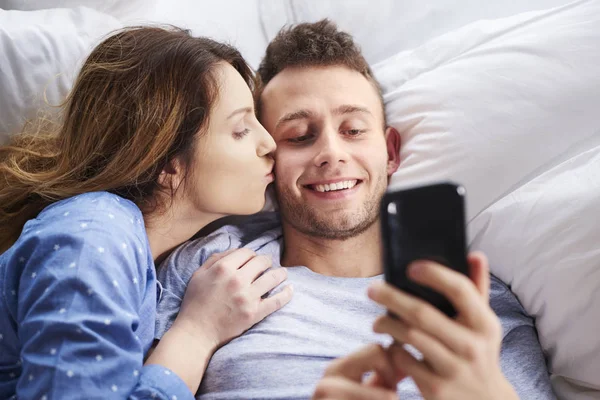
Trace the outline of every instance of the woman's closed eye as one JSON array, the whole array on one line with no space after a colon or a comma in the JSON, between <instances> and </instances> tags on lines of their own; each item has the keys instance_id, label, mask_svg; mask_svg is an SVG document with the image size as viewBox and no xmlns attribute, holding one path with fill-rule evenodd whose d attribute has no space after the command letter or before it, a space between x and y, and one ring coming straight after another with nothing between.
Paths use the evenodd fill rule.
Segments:
<instances>
[{"instance_id":1,"label":"woman's closed eye","mask_svg":"<svg viewBox=\"0 0 600 400\"><path fill-rule=\"evenodd\" d=\"M233 132L234 139L239 140L246 136L251 131L247 128L244 129L244 130L237 132Z\"/></svg>"}]
</instances>

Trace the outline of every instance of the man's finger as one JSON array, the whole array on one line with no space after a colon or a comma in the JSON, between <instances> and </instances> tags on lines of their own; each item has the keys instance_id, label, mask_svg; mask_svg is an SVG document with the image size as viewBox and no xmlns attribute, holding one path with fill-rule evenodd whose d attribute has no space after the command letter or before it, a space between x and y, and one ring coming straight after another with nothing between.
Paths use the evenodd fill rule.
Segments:
<instances>
[{"instance_id":1,"label":"man's finger","mask_svg":"<svg viewBox=\"0 0 600 400\"><path fill-rule=\"evenodd\" d=\"M365 347L343 358L338 359L332 363L326 371L324 376L341 376L361 384L364 374L373 371L380 375L385 382L387 387L391 387L396 385L399 379L392 363L390 356L382 346L377 344L373 344Z\"/></svg>"},{"instance_id":2,"label":"man's finger","mask_svg":"<svg viewBox=\"0 0 600 400\"><path fill-rule=\"evenodd\" d=\"M387 283L383 282L377 282L369 287L368 294L370 298L385 307L411 327L419 329L437 339L447 347L456 353L463 355L467 354L470 340L473 334L470 330L456 321L449 318L432 305L418 298L403 292Z\"/></svg>"},{"instance_id":3,"label":"man's finger","mask_svg":"<svg viewBox=\"0 0 600 400\"><path fill-rule=\"evenodd\" d=\"M359 383L337 376L327 376L322 379L317 386L313 395L313 400L330 399L359 400L397 400L398 396L396 390L362 385Z\"/></svg>"},{"instance_id":4,"label":"man's finger","mask_svg":"<svg viewBox=\"0 0 600 400\"><path fill-rule=\"evenodd\" d=\"M411 354L400 344L393 344L389 350L394 364L400 367L405 373L416 381L420 381L431 382L431 384L437 384L442 380L427 366L425 362L418 360Z\"/></svg>"},{"instance_id":5,"label":"man's finger","mask_svg":"<svg viewBox=\"0 0 600 400\"><path fill-rule=\"evenodd\" d=\"M435 263L425 261L412 264L409 268L409 275L411 279L420 284L428 287L442 294L453 304L461 318L466 322L467 326L479 332L485 332L489 327L489 298L484 298L472 281L467 277L451 269Z\"/></svg>"},{"instance_id":6,"label":"man's finger","mask_svg":"<svg viewBox=\"0 0 600 400\"><path fill-rule=\"evenodd\" d=\"M377 319L373 326L374 332L388 334L392 336L397 342L411 345L419 351L432 368L441 376L451 376L455 371L462 359L451 351L442 343L430 335L397 319L390 316L382 316Z\"/></svg>"},{"instance_id":7,"label":"man's finger","mask_svg":"<svg viewBox=\"0 0 600 400\"><path fill-rule=\"evenodd\" d=\"M486 256L481 252L473 252L468 255L469 271L471 279L484 299L489 301L490 279L489 264Z\"/></svg>"},{"instance_id":8,"label":"man's finger","mask_svg":"<svg viewBox=\"0 0 600 400\"><path fill-rule=\"evenodd\" d=\"M385 380L385 379L375 372L364 381L363 383L369 386L381 387L390 389L397 390L397 383L390 386ZM396 379L400 382L408 376L401 371L396 368Z\"/></svg>"}]
</instances>

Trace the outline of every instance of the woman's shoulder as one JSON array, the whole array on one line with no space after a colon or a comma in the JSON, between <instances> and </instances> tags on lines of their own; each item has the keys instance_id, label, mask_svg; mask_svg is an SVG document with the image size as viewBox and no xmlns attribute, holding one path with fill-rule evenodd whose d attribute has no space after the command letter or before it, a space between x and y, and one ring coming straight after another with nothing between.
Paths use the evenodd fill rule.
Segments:
<instances>
[{"instance_id":1,"label":"woman's shoulder","mask_svg":"<svg viewBox=\"0 0 600 400\"><path fill-rule=\"evenodd\" d=\"M22 231L21 240L34 236L39 239L59 236L64 237L71 237L74 241L85 242L92 240L102 240L108 243L114 242L118 245L133 241L137 242L137 247L144 247L147 240L142 213L138 207L130 201L111 193L105 192L90 192L56 202L42 210L37 217L27 222Z\"/></svg>"},{"instance_id":2,"label":"woman's shoulder","mask_svg":"<svg viewBox=\"0 0 600 400\"><path fill-rule=\"evenodd\" d=\"M134 294L144 290L146 279L154 279L152 256L140 211L125 200L109 193L90 193L85 195L70 198L56 203L46 208L35 218L27 222L20 236L13 246L0 256L0 266L7 266L5 278L9 286L16 287L22 276L27 276L38 281L43 280L47 285L58 280L72 279L73 288L84 284L96 293L100 286L111 288L115 281ZM140 285L126 286L125 282L138 282Z\"/></svg>"},{"instance_id":3,"label":"woman's shoulder","mask_svg":"<svg viewBox=\"0 0 600 400\"><path fill-rule=\"evenodd\" d=\"M75 259L85 259L88 264L95 262L130 266L136 273L143 273L148 267L153 265L150 249L141 211L131 202L116 195L105 192L95 192L72 197L55 203L47 207L35 218L26 223L20 236L13 246L2 255L1 260L11 265L21 265L25 267L26 261L33 260L41 266L55 259L69 259L69 264L76 264Z\"/></svg>"},{"instance_id":4,"label":"woman's shoulder","mask_svg":"<svg viewBox=\"0 0 600 400\"><path fill-rule=\"evenodd\" d=\"M143 218L140 209L132 202L117 195L107 192L91 192L61 200L50 205L43 209L35 219L31 221L33 225L40 224L44 225L52 222L61 224L67 227L71 224L85 224L87 222L101 222L109 226L121 225L125 227L131 227L134 232L136 227L141 227L143 230Z\"/></svg>"},{"instance_id":5,"label":"woman's shoulder","mask_svg":"<svg viewBox=\"0 0 600 400\"><path fill-rule=\"evenodd\" d=\"M48 206L40 212L37 219L42 219L53 218L64 214L76 216L99 217L106 215L111 219L117 219L117 216L122 218L126 217L130 219L141 218L142 216L140 209L132 202L115 194L103 191L91 192L78 195L58 201ZM111 214L114 218L110 217Z\"/></svg>"}]
</instances>

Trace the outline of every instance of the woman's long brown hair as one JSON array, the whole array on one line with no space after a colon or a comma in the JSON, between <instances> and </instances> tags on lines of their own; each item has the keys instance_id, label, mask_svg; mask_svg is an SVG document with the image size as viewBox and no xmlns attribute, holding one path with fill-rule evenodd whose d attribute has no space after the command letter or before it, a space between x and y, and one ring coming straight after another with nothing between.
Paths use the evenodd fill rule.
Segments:
<instances>
[{"instance_id":1,"label":"woman's long brown hair","mask_svg":"<svg viewBox=\"0 0 600 400\"><path fill-rule=\"evenodd\" d=\"M94 49L83 65L65 105L59 124L40 123L13 137L8 145L0 147L0 254L9 248L18 238L26 221L37 216L42 209L56 201L87 192L108 191L133 201L146 213L155 211L160 205L156 201L158 191L173 190L158 185L158 175L176 155L189 163L196 137L206 128L211 109L217 98L219 88L214 67L225 61L239 71L252 90L255 86L254 75L238 51L232 47L206 38L195 38L185 31L176 28L136 27L121 31L106 39Z\"/></svg>"}]
</instances>

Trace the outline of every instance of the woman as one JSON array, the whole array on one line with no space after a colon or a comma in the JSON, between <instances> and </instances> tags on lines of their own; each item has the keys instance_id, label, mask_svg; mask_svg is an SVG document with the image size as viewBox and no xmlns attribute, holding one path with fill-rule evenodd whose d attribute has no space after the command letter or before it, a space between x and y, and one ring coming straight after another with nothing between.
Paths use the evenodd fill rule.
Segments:
<instances>
[{"instance_id":1,"label":"woman","mask_svg":"<svg viewBox=\"0 0 600 400\"><path fill-rule=\"evenodd\" d=\"M253 95L253 73L235 48L206 39L193 37L181 30L143 27L123 30L98 45L84 64L66 104L61 125L54 130L46 126L34 133L15 136L11 144L0 149L0 398L155 398L174 399L193 398L207 363L216 348L290 301L291 289L265 299L260 297L285 280L285 271L266 271L271 262L243 249L211 258L199 272L212 277L196 276L190 281L178 319L145 362L144 357L152 343L157 292L155 266L173 249L209 223L228 214L252 214L263 208L265 188L272 180L274 142L255 117ZM214 299L244 298L244 307L210 300Z\"/></svg>"}]
</instances>

